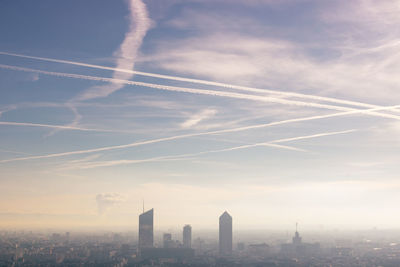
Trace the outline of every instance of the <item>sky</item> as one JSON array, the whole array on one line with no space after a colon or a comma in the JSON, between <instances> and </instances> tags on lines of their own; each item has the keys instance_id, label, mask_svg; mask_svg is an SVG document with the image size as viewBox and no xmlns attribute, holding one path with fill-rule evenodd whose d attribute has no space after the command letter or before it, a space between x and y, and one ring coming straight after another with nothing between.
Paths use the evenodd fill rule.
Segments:
<instances>
[{"instance_id":1,"label":"sky","mask_svg":"<svg viewBox=\"0 0 400 267\"><path fill-rule=\"evenodd\" d=\"M323 1L311 0L201 0L50 1L5 0L0 2L0 228L137 229L144 202L145 209L155 208L155 229L180 228L189 223L195 229L217 229L219 215L226 210L232 215L235 229L294 229L295 222L309 229L350 228L399 228L399 217L400 81L400 1L344 0Z\"/></svg>"}]
</instances>

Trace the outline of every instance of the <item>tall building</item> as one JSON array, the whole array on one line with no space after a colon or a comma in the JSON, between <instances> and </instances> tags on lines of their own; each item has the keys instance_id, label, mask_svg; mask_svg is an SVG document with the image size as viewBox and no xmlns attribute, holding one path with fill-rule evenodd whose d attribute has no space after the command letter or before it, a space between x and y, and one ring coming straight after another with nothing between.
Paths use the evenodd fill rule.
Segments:
<instances>
[{"instance_id":1,"label":"tall building","mask_svg":"<svg viewBox=\"0 0 400 267\"><path fill-rule=\"evenodd\" d=\"M183 247L186 248L191 248L192 232L192 227L189 225L185 225L183 229Z\"/></svg>"},{"instance_id":2,"label":"tall building","mask_svg":"<svg viewBox=\"0 0 400 267\"><path fill-rule=\"evenodd\" d=\"M169 248L173 247L173 244L172 237L171 233L164 233L163 238L163 247L165 248Z\"/></svg>"},{"instance_id":3,"label":"tall building","mask_svg":"<svg viewBox=\"0 0 400 267\"><path fill-rule=\"evenodd\" d=\"M153 247L153 209L147 211L140 214L139 219L139 249L145 248L149 248Z\"/></svg>"},{"instance_id":4,"label":"tall building","mask_svg":"<svg viewBox=\"0 0 400 267\"><path fill-rule=\"evenodd\" d=\"M319 253L320 251L320 244L318 243L303 243L300 235L297 228L297 222L296 225L296 229L294 237L292 239L292 243L288 243L284 244L281 245L281 253L288 256L292 257L297 256L306 256L310 257L315 255Z\"/></svg>"},{"instance_id":5,"label":"tall building","mask_svg":"<svg viewBox=\"0 0 400 267\"><path fill-rule=\"evenodd\" d=\"M225 211L219 218L219 251L220 255L230 255L232 252L232 217Z\"/></svg>"},{"instance_id":6,"label":"tall building","mask_svg":"<svg viewBox=\"0 0 400 267\"><path fill-rule=\"evenodd\" d=\"M302 240L302 238L300 236L297 227L298 229L298 225L296 222L296 230L295 235L292 239L292 243L295 245L297 245L301 244Z\"/></svg>"}]
</instances>

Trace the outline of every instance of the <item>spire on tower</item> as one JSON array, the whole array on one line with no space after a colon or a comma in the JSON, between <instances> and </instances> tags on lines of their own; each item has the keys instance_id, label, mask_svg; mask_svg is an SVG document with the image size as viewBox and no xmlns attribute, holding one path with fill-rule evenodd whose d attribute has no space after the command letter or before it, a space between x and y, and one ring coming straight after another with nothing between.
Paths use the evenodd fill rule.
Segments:
<instances>
[{"instance_id":1,"label":"spire on tower","mask_svg":"<svg viewBox=\"0 0 400 267\"><path fill-rule=\"evenodd\" d=\"M298 224L296 221L296 229L295 236L292 238L293 244L300 244L302 239L299 234L298 231Z\"/></svg>"}]
</instances>

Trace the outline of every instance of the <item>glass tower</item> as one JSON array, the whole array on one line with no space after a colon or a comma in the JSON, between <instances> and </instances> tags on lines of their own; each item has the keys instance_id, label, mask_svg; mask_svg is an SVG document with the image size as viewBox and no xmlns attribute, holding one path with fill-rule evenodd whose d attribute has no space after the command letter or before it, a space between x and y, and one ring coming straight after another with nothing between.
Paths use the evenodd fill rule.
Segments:
<instances>
[{"instance_id":1,"label":"glass tower","mask_svg":"<svg viewBox=\"0 0 400 267\"><path fill-rule=\"evenodd\" d=\"M139 248L149 248L153 247L153 209L147 211L142 213L139 217Z\"/></svg>"}]
</instances>

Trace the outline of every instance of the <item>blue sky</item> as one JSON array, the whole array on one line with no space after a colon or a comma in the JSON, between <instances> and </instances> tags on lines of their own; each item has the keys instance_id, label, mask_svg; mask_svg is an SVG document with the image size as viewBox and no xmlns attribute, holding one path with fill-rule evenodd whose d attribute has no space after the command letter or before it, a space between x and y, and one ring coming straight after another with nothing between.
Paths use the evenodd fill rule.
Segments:
<instances>
[{"instance_id":1,"label":"blue sky","mask_svg":"<svg viewBox=\"0 0 400 267\"><path fill-rule=\"evenodd\" d=\"M1 1L0 6L0 211L3 227L135 227L143 198L148 206L156 209L156 224L160 227L175 227L189 223L198 228L214 228L219 214L226 210L232 214L237 228L289 228L297 221L309 226L324 225L331 227L395 227L400 221L396 215L398 196L400 109L396 110L400 97L398 71L400 67L399 2L395 1L313 1L309 0L255 1L139 1L43 1ZM26 225L26 218L33 222Z\"/></svg>"}]
</instances>

